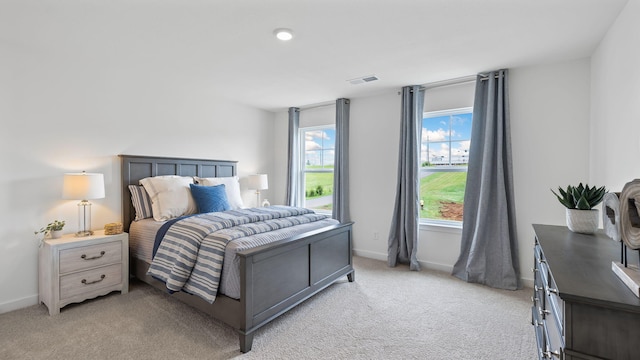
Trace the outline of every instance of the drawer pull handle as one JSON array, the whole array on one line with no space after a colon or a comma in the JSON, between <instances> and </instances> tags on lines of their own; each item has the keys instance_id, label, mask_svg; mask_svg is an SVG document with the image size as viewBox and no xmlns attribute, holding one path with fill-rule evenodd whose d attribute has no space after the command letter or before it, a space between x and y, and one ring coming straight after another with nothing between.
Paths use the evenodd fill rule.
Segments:
<instances>
[{"instance_id":1,"label":"drawer pull handle","mask_svg":"<svg viewBox=\"0 0 640 360\"><path fill-rule=\"evenodd\" d=\"M531 271L534 273L540 271L536 268L531 268Z\"/></svg>"},{"instance_id":2,"label":"drawer pull handle","mask_svg":"<svg viewBox=\"0 0 640 360\"><path fill-rule=\"evenodd\" d=\"M81 255L81 258L85 260L91 260L98 259L104 256L105 255L105 251L101 251L99 255L91 257L88 258L86 254Z\"/></svg>"},{"instance_id":3,"label":"drawer pull handle","mask_svg":"<svg viewBox=\"0 0 640 360\"><path fill-rule=\"evenodd\" d=\"M544 291L544 288L540 287L539 287L536 285L534 285L534 289L536 292L542 290Z\"/></svg>"},{"instance_id":4,"label":"drawer pull handle","mask_svg":"<svg viewBox=\"0 0 640 360\"><path fill-rule=\"evenodd\" d=\"M549 310L547 310L539 309L539 314L544 318L551 313Z\"/></svg>"},{"instance_id":5,"label":"drawer pull handle","mask_svg":"<svg viewBox=\"0 0 640 360\"><path fill-rule=\"evenodd\" d=\"M82 279L82 281L81 282L86 285L88 285L100 282L104 280L106 276L105 274L102 274L100 278L100 279L93 281L89 282L88 283L86 279Z\"/></svg>"},{"instance_id":6,"label":"drawer pull handle","mask_svg":"<svg viewBox=\"0 0 640 360\"><path fill-rule=\"evenodd\" d=\"M545 351L547 352L543 352L543 357L547 359L553 359L551 358L556 357L560 358L560 352L558 351Z\"/></svg>"},{"instance_id":7,"label":"drawer pull handle","mask_svg":"<svg viewBox=\"0 0 640 360\"><path fill-rule=\"evenodd\" d=\"M547 287L546 291L548 292L546 293L553 293L557 295L558 295L558 290L554 288Z\"/></svg>"}]
</instances>

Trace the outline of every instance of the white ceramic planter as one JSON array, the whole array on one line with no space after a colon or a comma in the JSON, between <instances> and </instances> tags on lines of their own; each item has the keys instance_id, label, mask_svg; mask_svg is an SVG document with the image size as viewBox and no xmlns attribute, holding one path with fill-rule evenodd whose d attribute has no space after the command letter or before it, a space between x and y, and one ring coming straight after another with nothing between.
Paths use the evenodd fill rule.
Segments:
<instances>
[{"instance_id":1,"label":"white ceramic planter","mask_svg":"<svg viewBox=\"0 0 640 360\"><path fill-rule=\"evenodd\" d=\"M572 231L578 233L591 234L595 233L598 228L599 220L599 210L597 209L586 210L570 209L566 209L566 219L567 227Z\"/></svg>"}]
</instances>

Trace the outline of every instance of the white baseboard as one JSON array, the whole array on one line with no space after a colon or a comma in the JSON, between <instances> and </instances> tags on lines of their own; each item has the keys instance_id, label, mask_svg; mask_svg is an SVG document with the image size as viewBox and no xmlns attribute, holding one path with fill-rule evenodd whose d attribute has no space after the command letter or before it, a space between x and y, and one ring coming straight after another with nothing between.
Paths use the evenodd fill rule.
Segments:
<instances>
[{"instance_id":1,"label":"white baseboard","mask_svg":"<svg viewBox=\"0 0 640 360\"><path fill-rule=\"evenodd\" d=\"M523 287L533 289L534 287L534 281L533 279L525 278L521 278L521 280Z\"/></svg>"},{"instance_id":2,"label":"white baseboard","mask_svg":"<svg viewBox=\"0 0 640 360\"><path fill-rule=\"evenodd\" d=\"M426 261L418 260L419 263L422 268L432 270L443 272L451 274L453 269L453 265L430 262ZM377 260L387 261L387 254L380 253L363 250L358 250L354 249L353 251L354 255ZM533 279L521 278L521 280L523 287L530 288L532 289L534 284Z\"/></svg>"},{"instance_id":3,"label":"white baseboard","mask_svg":"<svg viewBox=\"0 0 640 360\"><path fill-rule=\"evenodd\" d=\"M358 250L354 249L353 251L353 255L378 260L385 261L386 263L387 259L387 254L385 254L374 252L363 250Z\"/></svg>"},{"instance_id":4,"label":"white baseboard","mask_svg":"<svg viewBox=\"0 0 640 360\"><path fill-rule=\"evenodd\" d=\"M359 256L372 259L379 260L387 262L388 258L386 253L379 253L370 251L362 250L358 250L354 249L353 252L355 256ZM434 270L446 272L451 272L453 267L449 265L435 263L418 260L419 264L424 268Z\"/></svg>"},{"instance_id":5,"label":"white baseboard","mask_svg":"<svg viewBox=\"0 0 640 360\"><path fill-rule=\"evenodd\" d=\"M31 306L38 304L38 294L11 301L0 304L0 314L6 313L12 311Z\"/></svg>"},{"instance_id":6,"label":"white baseboard","mask_svg":"<svg viewBox=\"0 0 640 360\"><path fill-rule=\"evenodd\" d=\"M451 274L453 267L452 265L442 264L424 261L419 260L418 262L423 268Z\"/></svg>"}]
</instances>

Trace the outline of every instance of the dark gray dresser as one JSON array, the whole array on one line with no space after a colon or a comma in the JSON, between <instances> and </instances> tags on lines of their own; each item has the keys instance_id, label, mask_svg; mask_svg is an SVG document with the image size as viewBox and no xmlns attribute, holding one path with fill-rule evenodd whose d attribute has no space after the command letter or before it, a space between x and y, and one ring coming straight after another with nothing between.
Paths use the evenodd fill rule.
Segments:
<instances>
[{"instance_id":1,"label":"dark gray dresser","mask_svg":"<svg viewBox=\"0 0 640 360\"><path fill-rule=\"evenodd\" d=\"M532 319L538 346L538 358L546 359L640 359L640 301L611 270L611 262L620 260L620 243L614 242L601 232L591 235L573 233L563 226L554 226L534 224L535 237L534 262L534 290L532 312ZM638 258L637 252L629 250L629 260L635 262Z\"/></svg>"}]
</instances>

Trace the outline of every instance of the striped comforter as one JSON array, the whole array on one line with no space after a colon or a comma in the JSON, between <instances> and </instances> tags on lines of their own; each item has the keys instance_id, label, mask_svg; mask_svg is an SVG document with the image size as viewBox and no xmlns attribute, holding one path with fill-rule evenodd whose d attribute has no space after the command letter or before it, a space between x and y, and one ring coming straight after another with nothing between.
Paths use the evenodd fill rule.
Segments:
<instances>
[{"instance_id":1,"label":"striped comforter","mask_svg":"<svg viewBox=\"0 0 640 360\"><path fill-rule=\"evenodd\" d=\"M284 206L272 206L270 207L242 209L194 215L177 221L170 226L163 237L148 271L149 275L164 282L169 292L182 291L199 296L210 303L215 301L222 271L225 248L230 241L246 236L260 234L269 237L268 231L276 230L326 219L326 215L317 214L308 209Z\"/></svg>"}]
</instances>

